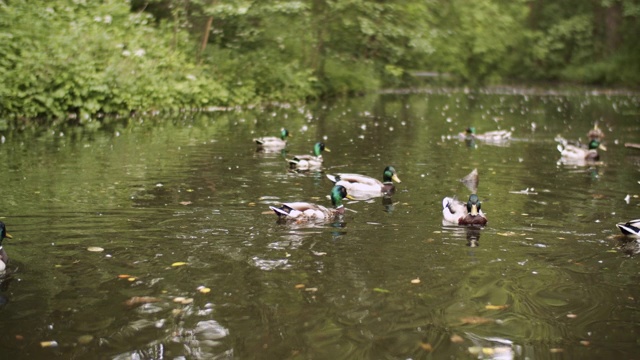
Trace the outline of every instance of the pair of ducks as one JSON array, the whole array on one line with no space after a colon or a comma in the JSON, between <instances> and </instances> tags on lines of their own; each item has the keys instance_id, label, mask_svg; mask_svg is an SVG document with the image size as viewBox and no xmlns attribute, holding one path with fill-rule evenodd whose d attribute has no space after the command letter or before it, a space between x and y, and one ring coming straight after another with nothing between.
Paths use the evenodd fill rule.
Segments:
<instances>
[{"instance_id":1,"label":"pair of ducks","mask_svg":"<svg viewBox=\"0 0 640 360\"><path fill-rule=\"evenodd\" d=\"M563 160L572 160L592 162L599 160L599 156L598 149L606 151L606 147L602 144L602 140L605 136L603 131L599 128L597 122L587 134L589 141L586 147L579 144L571 144L566 140L560 137L555 139L561 143L557 145L557 148L560 153Z\"/></svg>"},{"instance_id":2,"label":"pair of ducks","mask_svg":"<svg viewBox=\"0 0 640 360\"><path fill-rule=\"evenodd\" d=\"M291 169L302 170L320 169L323 162L322 152L325 151L330 152L323 142L317 142L314 146L313 155L297 155L289 159L286 159L289 164ZM267 152L277 152L283 150L287 145L287 139L290 135L289 131L283 128L281 131L280 137L270 136L257 138L253 139L258 147L258 149Z\"/></svg>"}]
</instances>

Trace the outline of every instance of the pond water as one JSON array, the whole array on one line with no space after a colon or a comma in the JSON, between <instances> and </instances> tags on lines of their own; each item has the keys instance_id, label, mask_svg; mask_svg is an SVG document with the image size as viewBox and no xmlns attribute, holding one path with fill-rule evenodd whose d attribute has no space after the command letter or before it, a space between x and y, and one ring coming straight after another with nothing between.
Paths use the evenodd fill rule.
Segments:
<instances>
[{"instance_id":1,"label":"pond water","mask_svg":"<svg viewBox=\"0 0 640 360\"><path fill-rule=\"evenodd\" d=\"M640 218L640 150L624 148L624 142L640 142L640 94L589 90L569 92L506 88L479 91L449 90L386 94L320 104L120 119L78 128L0 130L2 220L13 237L2 244L11 258L0 289L0 357L18 359L189 359L228 358L251 359L592 358L635 358L640 347L640 271L637 244L619 237L615 223ZM327 206L331 185L325 173L354 172L381 178L384 166L394 164L401 181L393 198L345 202L348 210L342 219L324 224L279 224L267 207L285 201L313 201ZM466 200L471 192L458 180L477 167L479 174L478 194L489 223L482 229L442 226L442 198L454 195ZM281 153L256 152L252 137L278 134L282 126L291 132L287 155L311 152L314 142L322 140L331 151L324 153L324 171L291 172ZM605 132L607 150L595 164L561 164L554 137L583 141L596 121ZM472 125L480 132L499 129L512 130L512 140L497 144L459 141L455 135Z\"/></svg>"}]
</instances>

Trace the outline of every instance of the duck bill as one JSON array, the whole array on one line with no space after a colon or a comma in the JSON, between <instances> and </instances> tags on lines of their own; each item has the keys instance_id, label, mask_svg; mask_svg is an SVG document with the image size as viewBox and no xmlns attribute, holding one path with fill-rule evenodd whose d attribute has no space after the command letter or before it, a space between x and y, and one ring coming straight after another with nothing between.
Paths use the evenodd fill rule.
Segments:
<instances>
[{"instance_id":1,"label":"duck bill","mask_svg":"<svg viewBox=\"0 0 640 360\"><path fill-rule=\"evenodd\" d=\"M477 206L478 205L474 204L471 206L471 210L470 215L475 216L479 215L478 214Z\"/></svg>"},{"instance_id":2,"label":"duck bill","mask_svg":"<svg viewBox=\"0 0 640 360\"><path fill-rule=\"evenodd\" d=\"M392 179L393 181L397 183L401 183L401 181L397 175L395 174L393 174Z\"/></svg>"},{"instance_id":3,"label":"duck bill","mask_svg":"<svg viewBox=\"0 0 640 360\"><path fill-rule=\"evenodd\" d=\"M332 151L328 148L326 147L325 146L324 151L329 152L330 152Z\"/></svg>"},{"instance_id":4,"label":"duck bill","mask_svg":"<svg viewBox=\"0 0 640 360\"><path fill-rule=\"evenodd\" d=\"M356 198L351 195L348 194L346 197L347 199L352 200L357 200Z\"/></svg>"},{"instance_id":5,"label":"duck bill","mask_svg":"<svg viewBox=\"0 0 640 360\"><path fill-rule=\"evenodd\" d=\"M6 238L13 239L13 236L7 232L6 231L5 236Z\"/></svg>"},{"instance_id":6,"label":"duck bill","mask_svg":"<svg viewBox=\"0 0 640 360\"><path fill-rule=\"evenodd\" d=\"M607 151L607 148L602 144L601 144L597 147L600 149L604 151Z\"/></svg>"}]
</instances>

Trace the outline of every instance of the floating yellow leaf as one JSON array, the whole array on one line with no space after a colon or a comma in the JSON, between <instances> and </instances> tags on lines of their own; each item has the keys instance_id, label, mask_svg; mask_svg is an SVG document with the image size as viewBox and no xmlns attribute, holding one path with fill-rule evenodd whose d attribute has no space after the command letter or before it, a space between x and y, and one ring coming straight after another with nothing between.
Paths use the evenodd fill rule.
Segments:
<instances>
[{"instance_id":1,"label":"floating yellow leaf","mask_svg":"<svg viewBox=\"0 0 640 360\"><path fill-rule=\"evenodd\" d=\"M575 314L570 313L566 315L567 317L573 319L573 318L577 318L577 315Z\"/></svg>"},{"instance_id":2,"label":"floating yellow leaf","mask_svg":"<svg viewBox=\"0 0 640 360\"><path fill-rule=\"evenodd\" d=\"M413 284L419 284L421 282L419 278L415 278L417 279L412 279L411 282Z\"/></svg>"},{"instance_id":3,"label":"floating yellow leaf","mask_svg":"<svg viewBox=\"0 0 640 360\"><path fill-rule=\"evenodd\" d=\"M456 334L455 334L451 336L450 340L454 343L462 343L464 342L464 338Z\"/></svg>"},{"instance_id":4,"label":"floating yellow leaf","mask_svg":"<svg viewBox=\"0 0 640 360\"><path fill-rule=\"evenodd\" d=\"M100 247L94 246L90 246L92 247L88 247L87 250L91 252L100 252L104 251L104 249Z\"/></svg>"},{"instance_id":5,"label":"floating yellow leaf","mask_svg":"<svg viewBox=\"0 0 640 360\"><path fill-rule=\"evenodd\" d=\"M550 351L552 353L560 353L564 352L564 349L560 348L551 348Z\"/></svg>"},{"instance_id":6,"label":"floating yellow leaf","mask_svg":"<svg viewBox=\"0 0 640 360\"><path fill-rule=\"evenodd\" d=\"M432 345L429 343L420 342L420 347L424 350L430 352L433 350Z\"/></svg>"},{"instance_id":7,"label":"floating yellow leaf","mask_svg":"<svg viewBox=\"0 0 640 360\"><path fill-rule=\"evenodd\" d=\"M390 293L390 291L385 289L379 288L373 288L374 293L375 292L386 293Z\"/></svg>"},{"instance_id":8,"label":"floating yellow leaf","mask_svg":"<svg viewBox=\"0 0 640 360\"><path fill-rule=\"evenodd\" d=\"M508 308L510 306L505 304L506 305L487 305L486 304L485 309L490 310L500 310Z\"/></svg>"},{"instance_id":9,"label":"floating yellow leaf","mask_svg":"<svg viewBox=\"0 0 640 360\"><path fill-rule=\"evenodd\" d=\"M515 232L509 231L507 232L501 233L497 233L498 235L505 236L515 236L516 234Z\"/></svg>"},{"instance_id":10,"label":"floating yellow leaf","mask_svg":"<svg viewBox=\"0 0 640 360\"><path fill-rule=\"evenodd\" d=\"M304 289L305 287L305 285L303 284L296 284L295 287L295 289Z\"/></svg>"},{"instance_id":11,"label":"floating yellow leaf","mask_svg":"<svg viewBox=\"0 0 640 360\"><path fill-rule=\"evenodd\" d=\"M206 294L210 292L211 290L210 288L206 287L201 287L197 290L201 293Z\"/></svg>"},{"instance_id":12,"label":"floating yellow leaf","mask_svg":"<svg viewBox=\"0 0 640 360\"><path fill-rule=\"evenodd\" d=\"M177 297L173 299L174 302L179 303L185 305L189 304L193 302L193 298Z\"/></svg>"},{"instance_id":13,"label":"floating yellow leaf","mask_svg":"<svg viewBox=\"0 0 640 360\"><path fill-rule=\"evenodd\" d=\"M249 202L247 205L252 207L257 205L256 204L255 202L254 202Z\"/></svg>"},{"instance_id":14,"label":"floating yellow leaf","mask_svg":"<svg viewBox=\"0 0 640 360\"><path fill-rule=\"evenodd\" d=\"M310 292L317 292L318 290L319 289L314 287L312 288L305 288L305 291Z\"/></svg>"},{"instance_id":15,"label":"floating yellow leaf","mask_svg":"<svg viewBox=\"0 0 640 360\"><path fill-rule=\"evenodd\" d=\"M186 262L175 262L170 265L173 267L178 267L183 266L189 264Z\"/></svg>"},{"instance_id":16,"label":"floating yellow leaf","mask_svg":"<svg viewBox=\"0 0 640 360\"><path fill-rule=\"evenodd\" d=\"M493 322L495 321L492 319L481 317L473 316L469 316L471 317L466 317L460 318L464 325L465 324L483 324Z\"/></svg>"},{"instance_id":17,"label":"floating yellow leaf","mask_svg":"<svg viewBox=\"0 0 640 360\"><path fill-rule=\"evenodd\" d=\"M136 277L129 277L127 280L130 282L132 282L136 280Z\"/></svg>"},{"instance_id":18,"label":"floating yellow leaf","mask_svg":"<svg viewBox=\"0 0 640 360\"><path fill-rule=\"evenodd\" d=\"M54 341L44 341L40 342L41 347L45 348L50 347L57 347L58 345L57 341L53 340Z\"/></svg>"},{"instance_id":19,"label":"floating yellow leaf","mask_svg":"<svg viewBox=\"0 0 640 360\"><path fill-rule=\"evenodd\" d=\"M584 346L589 346L590 344L590 342L586 340L582 340L581 342L580 340L580 344Z\"/></svg>"},{"instance_id":20,"label":"floating yellow leaf","mask_svg":"<svg viewBox=\"0 0 640 360\"><path fill-rule=\"evenodd\" d=\"M181 201L180 204L182 205L186 205L184 206L189 205L193 203L190 201Z\"/></svg>"},{"instance_id":21,"label":"floating yellow leaf","mask_svg":"<svg viewBox=\"0 0 640 360\"><path fill-rule=\"evenodd\" d=\"M145 296L141 296L139 297L133 297L125 301L124 304L130 307L132 307L137 306L142 304L158 302L160 301L160 299L153 297Z\"/></svg>"},{"instance_id":22,"label":"floating yellow leaf","mask_svg":"<svg viewBox=\"0 0 640 360\"><path fill-rule=\"evenodd\" d=\"M93 340L95 338L91 335L87 334L88 335L82 335L78 337L78 343L83 344L87 344Z\"/></svg>"}]
</instances>

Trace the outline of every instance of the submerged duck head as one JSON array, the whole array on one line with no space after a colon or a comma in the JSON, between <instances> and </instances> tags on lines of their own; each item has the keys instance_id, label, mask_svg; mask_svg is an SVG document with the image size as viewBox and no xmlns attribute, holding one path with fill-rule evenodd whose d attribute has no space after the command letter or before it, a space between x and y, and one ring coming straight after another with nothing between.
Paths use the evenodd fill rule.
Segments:
<instances>
[{"instance_id":1,"label":"submerged duck head","mask_svg":"<svg viewBox=\"0 0 640 360\"><path fill-rule=\"evenodd\" d=\"M481 203L479 200L478 196L475 194L471 194L467 203L467 210L470 215L474 216L478 215L478 214L481 209Z\"/></svg>"}]
</instances>

